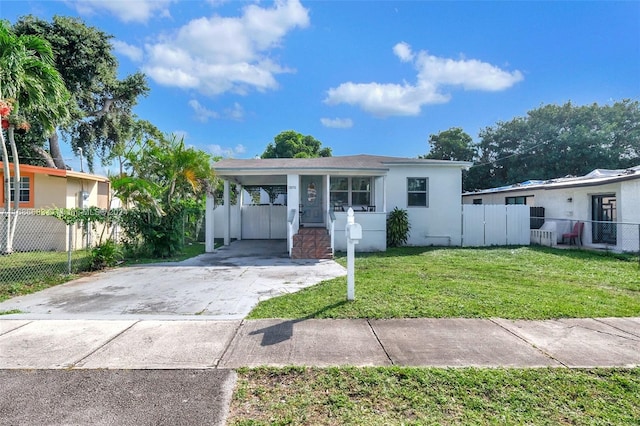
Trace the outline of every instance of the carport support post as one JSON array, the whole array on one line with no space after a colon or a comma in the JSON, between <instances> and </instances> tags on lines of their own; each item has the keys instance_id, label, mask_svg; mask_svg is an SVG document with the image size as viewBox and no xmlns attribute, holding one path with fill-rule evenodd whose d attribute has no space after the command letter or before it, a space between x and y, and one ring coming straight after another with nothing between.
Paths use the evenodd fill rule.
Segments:
<instances>
[{"instance_id":1,"label":"carport support post","mask_svg":"<svg viewBox=\"0 0 640 426\"><path fill-rule=\"evenodd\" d=\"M354 272L355 268L355 246L354 241L350 238L349 231L349 226L355 223L354 213L352 208L350 207L347 214L347 229L345 230L347 238L347 300L351 301L355 300L355 276Z\"/></svg>"},{"instance_id":2,"label":"carport support post","mask_svg":"<svg viewBox=\"0 0 640 426\"><path fill-rule=\"evenodd\" d=\"M231 215L230 214L231 209L230 208L230 183L228 180L224 180L224 191L223 200L224 204L223 209L224 215L225 221L224 219L225 224L224 233L224 245L227 246L230 244Z\"/></svg>"},{"instance_id":3,"label":"carport support post","mask_svg":"<svg viewBox=\"0 0 640 426\"><path fill-rule=\"evenodd\" d=\"M205 250L208 254L214 252L215 248L215 229L214 218L215 200L213 194L207 194L206 198L205 217Z\"/></svg>"}]
</instances>

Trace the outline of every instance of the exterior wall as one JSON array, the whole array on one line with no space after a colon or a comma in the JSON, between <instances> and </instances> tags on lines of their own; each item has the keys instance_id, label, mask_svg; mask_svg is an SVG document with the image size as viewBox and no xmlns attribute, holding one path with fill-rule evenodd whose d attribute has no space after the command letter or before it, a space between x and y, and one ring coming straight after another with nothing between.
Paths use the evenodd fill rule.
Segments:
<instances>
[{"instance_id":1,"label":"exterior wall","mask_svg":"<svg viewBox=\"0 0 640 426\"><path fill-rule=\"evenodd\" d=\"M639 180L627 181L621 182L618 210L619 219L621 222L634 223L640 223L640 178Z\"/></svg>"},{"instance_id":2,"label":"exterior wall","mask_svg":"<svg viewBox=\"0 0 640 426\"><path fill-rule=\"evenodd\" d=\"M66 191L67 179L59 177L40 174L36 174L34 181L34 208L66 208Z\"/></svg>"},{"instance_id":3,"label":"exterior wall","mask_svg":"<svg viewBox=\"0 0 640 426\"><path fill-rule=\"evenodd\" d=\"M354 212L355 222L361 225L363 233L363 238L355 247L356 252L386 251L386 213L382 212ZM335 250L340 251L346 251L347 247L347 243L345 231L347 220L347 212L335 212L336 219L334 232L335 244Z\"/></svg>"},{"instance_id":4,"label":"exterior wall","mask_svg":"<svg viewBox=\"0 0 640 426\"><path fill-rule=\"evenodd\" d=\"M386 211L390 212L396 207L407 210L411 227L408 244L416 246L435 245L445 245L460 246L462 229L461 218L461 202L460 195L462 174L458 167L430 167L398 166L391 168L386 179L387 190L386 197ZM408 177L425 177L429 178L428 189L428 207L408 207L407 182Z\"/></svg>"}]
</instances>

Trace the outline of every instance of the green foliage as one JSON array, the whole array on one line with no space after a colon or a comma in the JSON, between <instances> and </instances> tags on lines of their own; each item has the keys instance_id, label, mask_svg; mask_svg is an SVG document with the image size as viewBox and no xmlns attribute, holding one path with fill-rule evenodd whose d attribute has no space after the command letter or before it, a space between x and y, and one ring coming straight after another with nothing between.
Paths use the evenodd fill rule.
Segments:
<instances>
[{"instance_id":1,"label":"green foliage","mask_svg":"<svg viewBox=\"0 0 640 426\"><path fill-rule=\"evenodd\" d=\"M204 215L204 196L211 191L210 183L214 178L210 155L194 148L187 148L183 140L174 136L168 139L162 136L155 138L149 132L146 138L134 142L120 153L123 160L121 169L127 171L111 179L116 196L131 208L123 212L121 223L125 232L124 245L127 252L164 258L173 256L181 250L185 243L195 241Z\"/></svg>"},{"instance_id":2,"label":"green foliage","mask_svg":"<svg viewBox=\"0 0 640 426\"><path fill-rule=\"evenodd\" d=\"M94 270L99 270L117 265L123 258L122 251L116 242L111 239L109 239L91 248L90 256L91 268Z\"/></svg>"},{"instance_id":3,"label":"green foliage","mask_svg":"<svg viewBox=\"0 0 640 426\"><path fill-rule=\"evenodd\" d=\"M396 207L388 214L387 221L387 247L398 247L403 245L407 242L410 230L410 225L407 210Z\"/></svg>"},{"instance_id":4,"label":"green foliage","mask_svg":"<svg viewBox=\"0 0 640 426\"><path fill-rule=\"evenodd\" d=\"M435 134L431 134L429 138L430 152L426 155L420 157L427 159L449 160L458 161L472 161L476 151L471 136L464 132L462 128L457 127Z\"/></svg>"},{"instance_id":5,"label":"green foliage","mask_svg":"<svg viewBox=\"0 0 640 426\"><path fill-rule=\"evenodd\" d=\"M475 159L476 163L464 180L464 189L468 191L516 183L531 179L548 179L570 175L581 176L597 168L620 169L640 164L640 105L638 101L625 100L609 105L593 105L577 106L569 102L563 105L546 105L528 112L526 117L519 117L507 122L501 122L480 132L479 154Z\"/></svg>"},{"instance_id":6,"label":"green foliage","mask_svg":"<svg viewBox=\"0 0 640 426\"><path fill-rule=\"evenodd\" d=\"M260 158L304 158L329 157L332 155L331 148L321 148L322 143L310 135L305 136L293 130L284 131L274 137L274 142L269 144Z\"/></svg>"},{"instance_id":7,"label":"green foliage","mask_svg":"<svg viewBox=\"0 0 640 426\"><path fill-rule=\"evenodd\" d=\"M56 16L49 22L30 15L19 19L13 27L16 34L42 37L51 44L55 57L55 67L61 74L65 84L72 94L71 100L65 104L71 109L72 119L59 128L70 137L73 149L82 148L88 160L89 168L93 170L93 160L94 154L106 156L112 147L128 137L131 131L132 109L140 96L145 96L149 90L144 74L137 73L118 79L118 62L113 53L112 36L94 27L87 26L81 19ZM56 133L49 137L50 155L58 168L65 168ZM35 136L28 141L35 147L41 147L41 141ZM45 158L49 153L41 149L33 152Z\"/></svg>"}]
</instances>

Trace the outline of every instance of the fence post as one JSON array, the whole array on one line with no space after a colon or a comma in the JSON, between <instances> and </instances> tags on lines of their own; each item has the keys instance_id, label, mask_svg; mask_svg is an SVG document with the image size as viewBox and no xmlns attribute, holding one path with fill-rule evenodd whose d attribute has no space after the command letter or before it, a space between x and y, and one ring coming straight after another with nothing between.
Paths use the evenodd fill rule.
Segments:
<instances>
[{"instance_id":1,"label":"fence post","mask_svg":"<svg viewBox=\"0 0 640 426\"><path fill-rule=\"evenodd\" d=\"M68 231L68 248L67 253L68 251L67 260L67 266L68 274L70 275L72 271L71 259L72 245L72 235L73 225L69 224L71 225L67 225Z\"/></svg>"}]
</instances>

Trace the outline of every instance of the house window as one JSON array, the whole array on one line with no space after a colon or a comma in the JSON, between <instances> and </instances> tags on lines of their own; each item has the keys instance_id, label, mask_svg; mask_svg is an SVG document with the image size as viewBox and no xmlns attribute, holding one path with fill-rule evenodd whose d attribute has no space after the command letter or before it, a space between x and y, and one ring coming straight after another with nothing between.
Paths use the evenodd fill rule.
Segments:
<instances>
[{"instance_id":1,"label":"house window","mask_svg":"<svg viewBox=\"0 0 640 426\"><path fill-rule=\"evenodd\" d=\"M19 187L19 203L30 203L30 177L24 176L20 178ZM11 202L15 202L15 183L14 179L10 179L10 196Z\"/></svg>"},{"instance_id":2,"label":"house window","mask_svg":"<svg viewBox=\"0 0 640 426\"><path fill-rule=\"evenodd\" d=\"M407 185L408 201L407 205L410 207L429 207L428 192L428 178L407 178Z\"/></svg>"},{"instance_id":3,"label":"house window","mask_svg":"<svg viewBox=\"0 0 640 426\"><path fill-rule=\"evenodd\" d=\"M330 201L335 210L343 210L345 206L350 206L367 207L371 205L372 201L372 181L371 177L331 177L330 182Z\"/></svg>"},{"instance_id":4,"label":"house window","mask_svg":"<svg viewBox=\"0 0 640 426\"><path fill-rule=\"evenodd\" d=\"M34 178L33 174L25 173L20 177L17 194L18 193L19 207L32 208L34 205L33 190ZM13 203L16 195L15 184L12 176L10 179L10 202ZM0 190L0 206L4 206L4 182L3 180ZM0 179L5 179L0 174Z\"/></svg>"},{"instance_id":5,"label":"house window","mask_svg":"<svg viewBox=\"0 0 640 426\"><path fill-rule=\"evenodd\" d=\"M475 198L477 199L473 199L473 204L476 205L481 205L483 204L483 200L480 198Z\"/></svg>"},{"instance_id":6,"label":"house window","mask_svg":"<svg viewBox=\"0 0 640 426\"><path fill-rule=\"evenodd\" d=\"M528 197L522 196L512 196L510 197L505 197L505 204L510 205L525 205L527 204L526 199Z\"/></svg>"}]
</instances>

